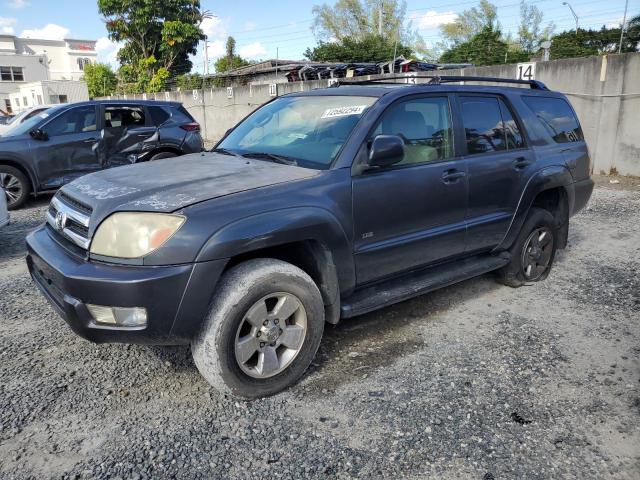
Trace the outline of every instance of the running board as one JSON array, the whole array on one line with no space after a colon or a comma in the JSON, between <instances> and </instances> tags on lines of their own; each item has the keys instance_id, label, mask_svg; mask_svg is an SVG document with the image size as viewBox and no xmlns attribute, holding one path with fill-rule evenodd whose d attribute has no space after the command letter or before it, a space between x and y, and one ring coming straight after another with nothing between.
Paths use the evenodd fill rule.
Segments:
<instances>
[{"instance_id":1,"label":"running board","mask_svg":"<svg viewBox=\"0 0 640 480\"><path fill-rule=\"evenodd\" d=\"M379 283L358 290L342 302L341 309L341 318L348 318L370 312L386 306L406 300L440 288L448 286L500 268L509 263L510 257L509 252L503 252L498 256L484 255L446 263L417 271Z\"/></svg>"}]
</instances>

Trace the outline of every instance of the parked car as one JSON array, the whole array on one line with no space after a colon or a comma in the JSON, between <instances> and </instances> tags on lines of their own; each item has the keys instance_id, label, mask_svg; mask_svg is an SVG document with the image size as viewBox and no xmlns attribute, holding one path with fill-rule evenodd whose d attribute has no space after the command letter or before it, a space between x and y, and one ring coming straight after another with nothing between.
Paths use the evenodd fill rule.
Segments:
<instances>
[{"instance_id":1,"label":"parked car","mask_svg":"<svg viewBox=\"0 0 640 480\"><path fill-rule=\"evenodd\" d=\"M11 115L8 115L0 114L0 127L5 125L10 122L13 118Z\"/></svg>"},{"instance_id":2,"label":"parked car","mask_svg":"<svg viewBox=\"0 0 640 480\"><path fill-rule=\"evenodd\" d=\"M8 119L5 123L0 122L0 136L4 135L8 131L18 125L38 114L48 109L53 105L41 105L35 107L29 108L23 111L12 117L8 117Z\"/></svg>"},{"instance_id":3,"label":"parked car","mask_svg":"<svg viewBox=\"0 0 640 480\"><path fill-rule=\"evenodd\" d=\"M258 109L228 133L212 152L168 161L151 162L88 175L63 187L53 198L44 225L27 236L28 266L35 283L76 333L94 342L191 344L196 366L213 387L237 396L251 398L272 394L294 383L310 364L319 346L325 322L337 322L491 271L512 288L547 278L557 250L566 247L570 217L586 205L593 190L589 155L578 120L567 98L537 82L526 82L531 89L472 85L476 77L464 77L466 85L450 85L444 76L438 84L342 86L282 96Z\"/></svg>"},{"instance_id":4,"label":"parked car","mask_svg":"<svg viewBox=\"0 0 640 480\"><path fill-rule=\"evenodd\" d=\"M10 219L8 211L7 206L6 196L4 195L4 191L0 186L0 228L1 228L8 224ZM2 173L0 177L1 178Z\"/></svg>"},{"instance_id":5,"label":"parked car","mask_svg":"<svg viewBox=\"0 0 640 480\"><path fill-rule=\"evenodd\" d=\"M173 157L188 153L201 152L203 145L199 125L181 104L172 102L134 101L94 101L72 104L58 105L38 114L9 130L0 139L0 174L4 174L9 209L19 208L31 194L36 194L42 191L55 189L82 175L113 167L150 160Z\"/></svg>"}]
</instances>

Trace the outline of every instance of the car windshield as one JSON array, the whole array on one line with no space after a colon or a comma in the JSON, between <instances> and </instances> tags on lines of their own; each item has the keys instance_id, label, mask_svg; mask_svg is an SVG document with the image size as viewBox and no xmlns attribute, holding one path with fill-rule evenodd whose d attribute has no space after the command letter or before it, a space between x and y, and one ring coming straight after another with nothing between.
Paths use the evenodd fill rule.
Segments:
<instances>
[{"instance_id":1,"label":"car windshield","mask_svg":"<svg viewBox=\"0 0 640 480\"><path fill-rule=\"evenodd\" d=\"M347 96L301 96L299 97L282 97L259 109L234 129L217 147L218 151L245 156L318 169L328 169L353 129L363 114L377 99L373 97Z\"/></svg>"},{"instance_id":2,"label":"car windshield","mask_svg":"<svg viewBox=\"0 0 640 480\"><path fill-rule=\"evenodd\" d=\"M12 123L12 127L3 134L4 137L19 136L27 133L38 126L42 121L54 115L66 107L62 106L60 107L55 107L41 112L29 118L22 123L16 122Z\"/></svg>"}]
</instances>

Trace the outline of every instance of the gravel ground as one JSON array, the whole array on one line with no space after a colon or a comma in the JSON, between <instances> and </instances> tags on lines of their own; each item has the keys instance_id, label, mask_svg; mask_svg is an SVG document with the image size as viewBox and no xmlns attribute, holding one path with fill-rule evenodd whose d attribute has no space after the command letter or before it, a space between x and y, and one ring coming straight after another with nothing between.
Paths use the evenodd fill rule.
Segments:
<instances>
[{"instance_id":1,"label":"gravel ground","mask_svg":"<svg viewBox=\"0 0 640 480\"><path fill-rule=\"evenodd\" d=\"M601 177L588 209L573 219L568 249L560 253L548 281L514 290L499 285L488 275L328 328L316 361L301 383L280 395L252 402L241 402L218 395L197 373L187 347L164 348L120 345L94 345L75 336L30 283L24 261L23 235L42 220L47 198L13 214L13 223L0 232L0 478L334 478L603 478L640 479L640 180L623 180L616 185Z\"/></svg>"}]
</instances>

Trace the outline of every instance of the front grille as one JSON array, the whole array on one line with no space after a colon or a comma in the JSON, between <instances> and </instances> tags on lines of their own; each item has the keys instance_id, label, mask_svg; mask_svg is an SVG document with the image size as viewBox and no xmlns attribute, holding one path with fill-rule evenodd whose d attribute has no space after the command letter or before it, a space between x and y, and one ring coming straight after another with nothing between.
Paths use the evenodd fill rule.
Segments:
<instances>
[{"instance_id":1,"label":"front grille","mask_svg":"<svg viewBox=\"0 0 640 480\"><path fill-rule=\"evenodd\" d=\"M52 200L46 215L47 222L53 230L75 244L86 250L89 246L90 241L89 236L89 223L92 209L67 195L61 192L52 198Z\"/></svg>"}]
</instances>

